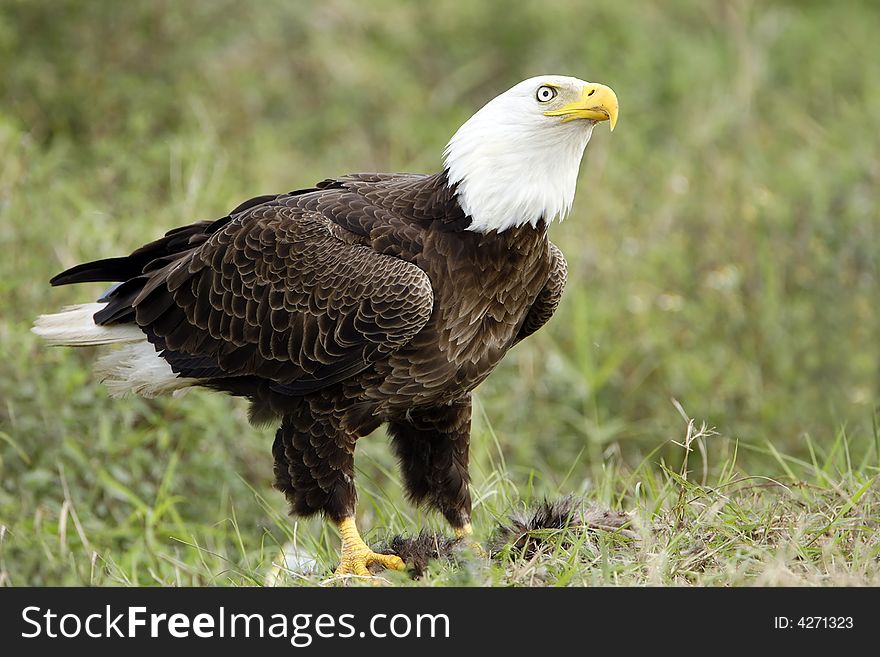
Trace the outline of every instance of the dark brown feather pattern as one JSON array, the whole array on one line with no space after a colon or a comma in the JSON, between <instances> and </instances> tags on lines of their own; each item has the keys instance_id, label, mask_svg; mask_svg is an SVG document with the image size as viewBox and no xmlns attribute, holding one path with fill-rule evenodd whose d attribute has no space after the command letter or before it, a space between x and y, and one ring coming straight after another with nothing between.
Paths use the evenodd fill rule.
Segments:
<instances>
[{"instance_id":1,"label":"dark brown feather pattern","mask_svg":"<svg viewBox=\"0 0 880 657\"><path fill-rule=\"evenodd\" d=\"M154 342L166 350L165 357L182 376L191 376L184 363L191 355L209 359L227 376L255 376L275 381L279 390L302 395L353 375L407 343L428 322L434 302L429 277L415 265L373 252L368 246L339 240L334 234L334 225L322 214L276 202L253 207L213 234L200 248L159 270L134 302L138 324L150 327Z\"/></svg>"},{"instance_id":2,"label":"dark brown feather pattern","mask_svg":"<svg viewBox=\"0 0 880 657\"><path fill-rule=\"evenodd\" d=\"M485 379L513 344L539 329L555 311L566 279L565 259L547 239L545 223L483 234L466 230L469 223L443 173L432 176L413 174L359 174L321 182L313 188L248 200L226 217L182 227L124 257L80 265L52 279L57 284L97 280L123 281L104 295L108 305L95 316L97 323L136 323L175 372L207 386L251 398L255 418L283 417L274 448L277 484L299 514L324 511L335 519L354 511L353 456L355 440L388 421L411 496L440 510L456 527L468 522L470 511L467 470L471 390Z\"/></svg>"}]
</instances>

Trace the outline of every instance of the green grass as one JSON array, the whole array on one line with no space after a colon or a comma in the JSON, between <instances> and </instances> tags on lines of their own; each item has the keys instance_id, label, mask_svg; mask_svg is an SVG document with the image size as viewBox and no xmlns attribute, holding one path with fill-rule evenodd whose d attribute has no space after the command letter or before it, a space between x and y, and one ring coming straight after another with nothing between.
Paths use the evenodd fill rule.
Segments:
<instances>
[{"instance_id":1,"label":"green grass","mask_svg":"<svg viewBox=\"0 0 880 657\"><path fill-rule=\"evenodd\" d=\"M437 563L419 584L578 585L588 584L807 585L880 584L880 433L876 411L880 394L880 158L880 10L874 4L803 2L469 3L323 2L320 7L287 2L147 2L0 1L0 584L318 584L334 565L338 538L319 521L294 522L271 484L271 431L249 428L243 403L206 392L161 400L111 400L89 374L94 352L45 348L27 331L34 315L96 296L101 286L49 289L49 276L82 260L123 254L176 225L223 214L248 196L309 185L322 178L354 170L437 170L444 141L480 104L526 76L555 71L610 84L621 99L620 123L613 135L598 128L584 160L574 212L551 232L570 262L570 279L561 309L546 328L514 350L477 393L472 464L476 535L484 543L510 512L546 497L579 494L587 505L629 513L626 532L579 528L547 533L544 549L531 559L508 550L492 562L463 552L458 566ZM405 502L387 441L380 431L357 447L361 523L373 543L395 533L446 528ZM294 574L273 566L291 545L317 563L316 573ZM718 435L698 432L704 420Z\"/></svg>"}]
</instances>

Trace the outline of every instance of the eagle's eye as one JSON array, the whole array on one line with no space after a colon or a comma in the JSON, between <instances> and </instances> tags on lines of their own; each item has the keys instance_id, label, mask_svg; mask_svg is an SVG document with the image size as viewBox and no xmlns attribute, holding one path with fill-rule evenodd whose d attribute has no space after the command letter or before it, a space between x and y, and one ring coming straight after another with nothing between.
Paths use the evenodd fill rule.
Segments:
<instances>
[{"instance_id":1,"label":"eagle's eye","mask_svg":"<svg viewBox=\"0 0 880 657\"><path fill-rule=\"evenodd\" d=\"M557 93L556 89L546 85L542 85L544 86L539 87L536 93L536 97L539 102L545 103L551 100L556 97Z\"/></svg>"}]
</instances>

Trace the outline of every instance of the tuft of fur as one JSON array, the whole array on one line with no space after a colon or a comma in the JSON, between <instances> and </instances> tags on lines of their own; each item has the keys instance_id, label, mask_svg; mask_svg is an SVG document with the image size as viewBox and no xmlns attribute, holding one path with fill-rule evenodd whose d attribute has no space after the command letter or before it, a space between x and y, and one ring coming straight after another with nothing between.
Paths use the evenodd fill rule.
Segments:
<instances>
[{"instance_id":1,"label":"tuft of fur","mask_svg":"<svg viewBox=\"0 0 880 657\"><path fill-rule=\"evenodd\" d=\"M499 524L488 544L488 556L495 558L508 547L528 559L544 548L553 546L553 534L565 530L597 530L617 532L634 539L638 536L626 527L631 519L625 512L606 510L595 507L584 509L582 501L571 495L552 501L545 499L535 507L513 512L510 516L507 524ZM423 531L414 537L394 536L385 546L376 550L380 553L397 555L406 563L408 575L415 580L423 576L432 560L441 559L451 564L459 563L458 552L464 544L462 539L446 537L436 533Z\"/></svg>"},{"instance_id":2,"label":"tuft of fur","mask_svg":"<svg viewBox=\"0 0 880 657\"><path fill-rule=\"evenodd\" d=\"M431 560L442 559L450 563L456 563L455 551L462 539L448 538L440 534L424 531L414 537L394 536L386 547L376 550L380 553L397 555L406 563L408 573L413 580L420 579L424 574Z\"/></svg>"},{"instance_id":3,"label":"tuft of fur","mask_svg":"<svg viewBox=\"0 0 880 657\"><path fill-rule=\"evenodd\" d=\"M555 501L543 500L536 508L515 511L510 516L507 524L499 524L489 543L489 554L494 556L507 546L529 558L542 548L553 543L547 534L583 524L580 502L570 495Z\"/></svg>"},{"instance_id":4,"label":"tuft of fur","mask_svg":"<svg viewBox=\"0 0 880 657\"><path fill-rule=\"evenodd\" d=\"M508 547L527 558L532 558L540 549L554 546L554 534L567 529L583 531L589 529L620 532L634 539L635 533L625 528L630 519L627 513L600 509L594 507L584 510L581 500L570 495L554 501L544 500L534 508L515 512L509 517L508 524L499 524L489 543L490 555L495 556Z\"/></svg>"},{"instance_id":5,"label":"tuft of fur","mask_svg":"<svg viewBox=\"0 0 880 657\"><path fill-rule=\"evenodd\" d=\"M87 303L64 307L59 313L38 316L31 331L54 346L91 346L142 341L146 339L144 333L135 325L120 325L102 326L94 322L94 315L104 307L105 303Z\"/></svg>"}]
</instances>

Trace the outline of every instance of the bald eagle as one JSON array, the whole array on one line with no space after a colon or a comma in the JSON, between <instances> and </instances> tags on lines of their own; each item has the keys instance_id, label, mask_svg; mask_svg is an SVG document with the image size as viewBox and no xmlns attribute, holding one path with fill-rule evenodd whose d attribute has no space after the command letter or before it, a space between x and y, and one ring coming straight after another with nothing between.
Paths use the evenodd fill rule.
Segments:
<instances>
[{"instance_id":1,"label":"bald eagle","mask_svg":"<svg viewBox=\"0 0 880 657\"><path fill-rule=\"evenodd\" d=\"M564 76L546 75L525 80L489 102L458 129L444 150L444 166L438 174L362 173L325 180L310 188L249 199L222 218L183 226L125 256L80 264L52 278L51 285L100 281L116 283L97 300L37 318L33 331L55 345L117 345L97 360L95 370L113 394L136 393L150 398L196 385L249 398L253 422L281 421L273 445L275 484L285 495L293 513L303 516L321 513L337 525L343 542L337 574L370 575L370 567L404 568L400 557L374 553L358 534L353 463L356 441L386 424L410 499L442 512L459 538L471 534L468 462L472 390L489 375L509 349L544 325L556 310L566 279L566 261L547 235L549 223L566 215L572 206L580 161L596 122L616 123L619 102L610 87Z\"/></svg>"}]
</instances>

